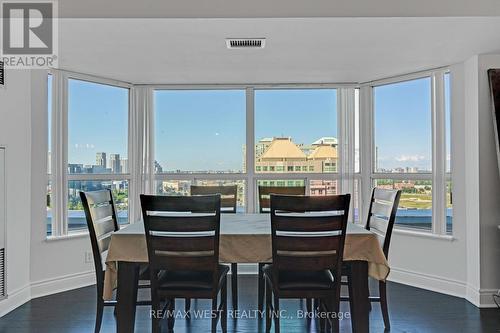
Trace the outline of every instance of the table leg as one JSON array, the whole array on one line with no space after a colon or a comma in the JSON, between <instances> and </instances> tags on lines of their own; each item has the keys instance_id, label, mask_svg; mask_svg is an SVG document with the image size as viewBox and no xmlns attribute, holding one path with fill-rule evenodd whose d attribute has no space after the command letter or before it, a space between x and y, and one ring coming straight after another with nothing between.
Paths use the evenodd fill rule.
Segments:
<instances>
[{"instance_id":1,"label":"table leg","mask_svg":"<svg viewBox=\"0 0 500 333\"><path fill-rule=\"evenodd\" d=\"M350 305L352 329L354 333L365 333L369 332L369 298L368 275L368 263L365 261L347 261L346 263L350 265L349 290Z\"/></svg>"},{"instance_id":2,"label":"table leg","mask_svg":"<svg viewBox=\"0 0 500 333\"><path fill-rule=\"evenodd\" d=\"M117 302L117 333L133 333L135 326L136 305L138 288L139 266L137 263L129 262L118 262Z\"/></svg>"}]
</instances>

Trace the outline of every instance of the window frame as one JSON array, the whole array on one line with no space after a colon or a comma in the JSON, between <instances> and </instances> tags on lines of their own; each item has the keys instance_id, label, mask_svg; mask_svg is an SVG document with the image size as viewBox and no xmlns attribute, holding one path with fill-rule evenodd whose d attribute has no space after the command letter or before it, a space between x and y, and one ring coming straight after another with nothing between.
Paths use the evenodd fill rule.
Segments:
<instances>
[{"instance_id":1,"label":"window frame","mask_svg":"<svg viewBox=\"0 0 500 333\"><path fill-rule=\"evenodd\" d=\"M52 119L50 119L52 128L51 147L51 169L52 173L49 176L52 186L52 231L48 238L54 238L70 236L81 233L87 233L87 229L69 230L68 211L68 185L70 181L128 181L129 197L131 184L134 180L128 167L128 173L116 174L97 173L93 174L72 174L68 173L68 149L69 135L68 137L69 125L68 119L69 107L68 101L69 95L69 80L78 80L115 87L128 89L128 109L127 113L128 123L127 147L128 159L132 154L131 116L133 103L132 94L132 84L126 82L102 78L90 75L62 70L50 69L47 74L52 76ZM130 203L129 205L129 224L130 222Z\"/></svg>"},{"instance_id":2,"label":"window frame","mask_svg":"<svg viewBox=\"0 0 500 333\"><path fill-rule=\"evenodd\" d=\"M444 75L451 72L448 67L437 68L437 69L419 72L365 83L360 86L360 109L368 111L360 113L360 147L370 147L366 149L360 149L360 166L362 177L362 198L368 198L375 180L382 179L407 180L432 180L432 207L431 230L426 230L396 225L394 230L406 233L429 234L449 239L450 235L446 229L446 182L451 180L451 173L446 173L446 159L447 155L446 147L445 90ZM374 91L375 87L421 79L430 77L431 87L430 95L431 99L431 161L432 168L431 172L421 173L383 173L375 171L375 104ZM365 212L362 219L366 219L366 212L368 208L365 203L362 211ZM450 132L452 127L450 122ZM450 104L450 113L452 109Z\"/></svg>"}]
</instances>

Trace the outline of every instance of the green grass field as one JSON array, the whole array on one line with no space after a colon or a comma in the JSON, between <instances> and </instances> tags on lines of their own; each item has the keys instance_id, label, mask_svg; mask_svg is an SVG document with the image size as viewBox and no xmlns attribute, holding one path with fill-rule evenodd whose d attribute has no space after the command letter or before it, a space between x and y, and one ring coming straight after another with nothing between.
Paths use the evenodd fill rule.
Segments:
<instances>
[{"instance_id":1,"label":"green grass field","mask_svg":"<svg viewBox=\"0 0 500 333\"><path fill-rule=\"evenodd\" d=\"M402 193L399 206L402 208L415 209L432 209L432 194L420 194L406 193ZM447 208L451 208L452 206L450 203L450 196L451 195L447 194Z\"/></svg>"}]
</instances>

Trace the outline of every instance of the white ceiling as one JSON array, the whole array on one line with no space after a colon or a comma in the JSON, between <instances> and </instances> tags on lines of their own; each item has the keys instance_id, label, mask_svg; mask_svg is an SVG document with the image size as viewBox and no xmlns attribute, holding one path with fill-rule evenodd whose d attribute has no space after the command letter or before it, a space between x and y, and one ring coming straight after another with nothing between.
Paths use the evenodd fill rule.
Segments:
<instances>
[{"instance_id":1,"label":"white ceiling","mask_svg":"<svg viewBox=\"0 0 500 333\"><path fill-rule=\"evenodd\" d=\"M60 68L136 83L176 83L180 84L227 83L323 83L362 82L461 62L473 55L500 51L500 17L456 18L372 18L244 19L62 19L59 26L60 38ZM265 49L247 50L227 50L225 44L226 37L267 37Z\"/></svg>"}]
</instances>

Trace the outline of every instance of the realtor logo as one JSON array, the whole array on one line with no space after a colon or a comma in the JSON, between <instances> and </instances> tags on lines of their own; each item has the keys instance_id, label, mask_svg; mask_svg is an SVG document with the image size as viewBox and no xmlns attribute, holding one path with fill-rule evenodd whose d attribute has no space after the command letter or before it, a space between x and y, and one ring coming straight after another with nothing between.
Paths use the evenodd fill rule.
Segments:
<instances>
[{"instance_id":1,"label":"realtor logo","mask_svg":"<svg viewBox=\"0 0 500 333\"><path fill-rule=\"evenodd\" d=\"M15 2L5 1L2 5L2 59L5 63L6 67L29 68L41 68L54 67L55 56L56 26L55 12L57 5L54 1Z\"/></svg>"}]
</instances>

